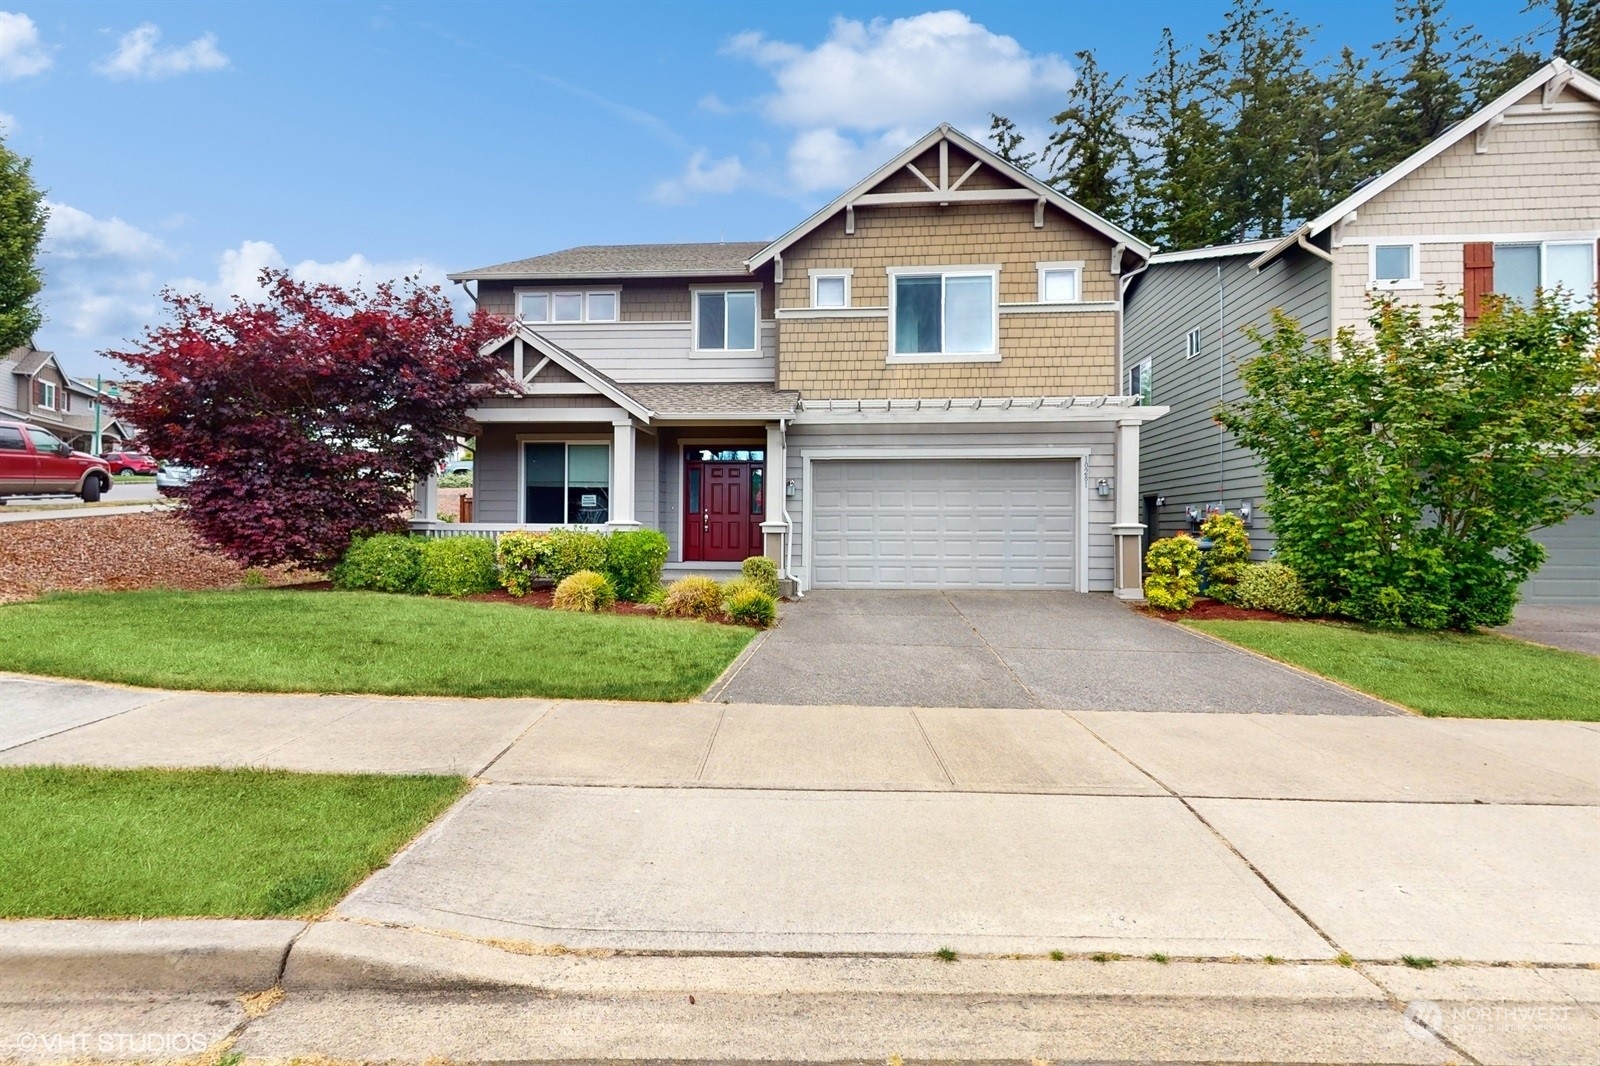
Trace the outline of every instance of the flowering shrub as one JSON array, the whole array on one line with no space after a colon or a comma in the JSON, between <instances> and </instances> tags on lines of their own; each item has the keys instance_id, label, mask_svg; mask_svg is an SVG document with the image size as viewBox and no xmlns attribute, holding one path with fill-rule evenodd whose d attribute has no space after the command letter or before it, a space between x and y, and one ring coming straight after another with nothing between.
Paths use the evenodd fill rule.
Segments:
<instances>
[{"instance_id":1,"label":"flowering shrub","mask_svg":"<svg viewBox=\"0 0 1600 1066\"><path fill-rule=\"evenodd\" d=\"M1172 537L1158 540L1152 544L1145 561L1148 572L1144 587L1146 599L1151 605L1160 609L1182 611L1192 607L1199 588L1200 551L1195 540L1183 532Z\"/></svg>"},{"instance_id":2,"label":"flowering shrub","mask_svg":"<svg viewBox=\"0 0 1600 1066\"><path fill-rule=\"evenodd\" d=\"M499 537L496 552L503 587L514 597L526 596L533 586L533 582L543 573L545 558L548 552L548 537L543 534L516 531L504 533Z\"/></svg>"},{"instance_id":3,"label":"flowering shrub","mask_svg":"<svg viewBox=\"0 0 1600 1066\"><path fill-rule=\"evenodd\" d=\"M1206 594L1224 603L1233 602L1234 588L1241 574L1250 562L1251 544L1243 522L1239 516L1228 513L1218 513L1207 518L1200 528L1201 537L1211 542L1211 547L1203 554L1201 574Z\"/></svg>"}]
</instances>

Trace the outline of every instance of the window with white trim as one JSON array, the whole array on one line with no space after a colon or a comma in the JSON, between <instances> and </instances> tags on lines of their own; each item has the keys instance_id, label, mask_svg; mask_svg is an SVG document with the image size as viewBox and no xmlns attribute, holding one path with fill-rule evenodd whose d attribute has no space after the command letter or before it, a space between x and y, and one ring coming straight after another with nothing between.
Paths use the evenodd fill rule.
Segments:
<instances>
[{"instance_id":1,"label":"window with white trim","mask_svg":"<svg viewBox=\"0 0 1600 1066\"><path fill-rule=\"evenodd\" d=\"M1580 307L1591 306L1595 297L1595 241L1572 242L1497 243L1494 247L1494 291L1529 307L1534 303L1538 291L1563 292L1568 303Z\"/></svg>"},{"instance_id":2,"label":"window with white trim","mask_svg":"<svg viewBox=\"0 0 1600 1066\"><path fill-rule=\"evenodd\" d=\"M705 352L732 351L755 351L757 347L758 291L753 289L735 290L696 290L694 294L694 328L695 350Z\"/></svg>"},{"instance_id":3,"label":"window with white trim","mask_svg":"<svg viewBox=\"0 0 1600 1066\"><path fill-rule=\"evenodd\" d=\"M1374 244L1370 246L1369 274L1371 288L1380 289L1412 288L1421 286L1418 247L1415 243L1396 243L1392 244Z\"/></svg>"},{"instance_id":4,"label":"window with white trim","mask_svg":"<svg viewBox=\"0 0 1600 1066\"><path fill-rule=\"evenodd\" d=\"M525 323L553 323L614 322L618 319L619 293L614 290L596 291L530 291L518 292L516 298L516 318Z\"/></svg>"},{"instance_id":5,"label":"window with white trim","mask_svg":"<svg viewBox=\"0 0 1600 1066\"><path fill-rule=\"evenodd\" d=\"M911 359L997 355L996 270L955 270L935 271L911 270L891 273L891 356Z\"/></svg>"},{"instance_id":6,"label":"window with white trim","mask_svg":"<svg viewBox=\"0 0 1600 1066\"><path fill-rule=\"evenodd\" d=\"M1042 303L1062 303L1077 302L1081 300L1082 263L1041 263L1038 268L1039 274L1038 301Z\"/></svg>"},{"instance_id":7,"label":"window with white trim","mask_svg":"<svg viewBox=\"0 0 1600 1066\"><path fill-rule=\"evenodd\" d=\"M1188 332L1186 339L1186 358L1193 358L1201 354L1202 348L1202 331L1199 327Z\"/></svg>"},{"instance_id":8,"label":"window with white trim","mask_svg":"<svg viewBox=\"0 0 1600 1066\"><path fill-rule=\"evenodd\" d=\"M529 442L523 442L523 521L532 524L563 525L598 525L606 523L609 517L610 444L600 442Z\"/></svg>"},{"instance_id":9,"label":"window with white trim","mask_svg":"<svg viewBox=\"0 0 1600 1066\"><path fill-rule=\"evenodd\" d=\"M40 407L54 411L57 406L57 387L54 383L46 381L40 381Z\"/></svg>"},{"instance_id":10,"label":"window with white trim","mask_svg":"<svg viewBox=\"0 0 1600 1066\"><path fill-rule=\"evenodd\" d=\"M1141 406L1150 406L1152 395L1152 363L1151 359L1145 359L1129 369L1128 395L1137 398Z\"/></svg>"},{"instance_id":11,"label":"window with white trim","mask_svg":"<svg viewBox=\"0 0 1600 1066\"><path fill-rule=\"evenodd\" d=\"M811 306L815 308L844 308L850 306L851 270L821 270L810 272L809 276L811 288Z\"/></svg>"}]
</instances>

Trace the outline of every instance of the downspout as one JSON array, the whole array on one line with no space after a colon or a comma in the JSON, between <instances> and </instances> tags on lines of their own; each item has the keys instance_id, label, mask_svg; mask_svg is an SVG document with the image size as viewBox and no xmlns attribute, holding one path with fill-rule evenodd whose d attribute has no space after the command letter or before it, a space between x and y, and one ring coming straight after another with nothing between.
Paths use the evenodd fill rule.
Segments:
<instances>
[{"instance_id":1,"label":"downspout","mask_svg":"<svg viewBox=\"0 0 1600 1066\"><path fill-rule=\"evenodd\" d=\"M469 297L472 301L475 308L480 306L477 293L467 287L467 279L457 279L455 282Z\"/></svg>"},{"instance_id":2,"label":"downspout","mask_svg":"<svg viewBox=\"0 0 1600 1066\"><path fill-rule=\"evenodd\" d=\"M1218 295L1219 319L1218 337L1219 347L1219 406L1225 404L1226 364L1225 343L1226 339L1225 298L1225 285L1222 264L1219 260L1216 268ZM1225 467L1226 428L1219 424L1219 436L1218 503L1219 511L1226 511L1225 490L1226 485Z\"/></svg>"},{"instance_id":3,"label":"downspout","mask_svg":"<svg viewBox=\"0 0 1600 1066\"><path fill-rule=\"evenodd\" d=\"M1126 294L1132 281L1149 268L1150 262L1146 257L1138 268L1120 275L1118 280L1119 284L1116 338L1116 360L1118 377L1117 390L1119 394L1125 377L1124 335L1125 329L1125 310Z\"/></svg>"}]
</instances>

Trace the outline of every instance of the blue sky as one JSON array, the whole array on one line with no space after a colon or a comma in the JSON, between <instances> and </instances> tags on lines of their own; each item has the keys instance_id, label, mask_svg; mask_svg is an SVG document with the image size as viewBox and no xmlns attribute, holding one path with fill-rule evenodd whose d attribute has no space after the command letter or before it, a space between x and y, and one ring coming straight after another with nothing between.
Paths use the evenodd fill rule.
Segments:
<instances>
[{"instance_id":1,"label":"blue sky","mask_svg":"<svg viewBox=\"0 0 1600 1066\"><path fill-rule=\"evenodd\" d=\"M1071 83L1074 51L1093 48L1103 65L1134 80L1146 70L1163 25L1194 41L1219 24L1226 0L1019 3L903 4L40 3L0 0L0 116L10 147L30 157L54 210L46 251L48 323L37 340L60 353L74 374L110 369L95 353L132 336L160 312L157 290L170 284L220 297L250 290L260 265L285 265L305 276L352 283L419 269L426 277L585 243L771 238L942 119L982 136L995 109L1038 131ZM1318 48L1365 47L1393 33L1390 0L1320 3L1279 1L1318 29ZM1450 15L1499 39L1535 26L1519 0L1451 0Z\"/></svg>"}]
</instances>

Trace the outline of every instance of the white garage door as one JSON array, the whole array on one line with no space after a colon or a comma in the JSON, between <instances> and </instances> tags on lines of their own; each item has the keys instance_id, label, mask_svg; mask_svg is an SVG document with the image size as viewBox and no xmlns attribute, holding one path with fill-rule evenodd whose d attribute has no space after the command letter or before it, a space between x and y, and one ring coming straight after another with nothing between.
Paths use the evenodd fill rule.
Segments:
<instances>
[{"instance_id":1,"label":"white garage door","mask_svg":"<svg viewBox=\"0 0 1600 1066\"><path fill-rule=\"evenodd\" d=\"M1559 526L1537 531L1533 536L1546 547L1547 557L1543 565L1522 587L1523 602L1533 604L1600 605L1600 513L1593 515L1580 515Z\"/></svg>"},{"instance_id":2,"label":"white garage door","mask_svg":"<svg viewBox=\"0 0 1600 1066\"><path fill-rule=\"evenodd\" d=\"M986 587L1001 588L1075 588L1075 515L1077 461L1067 460L916 459L912 460L826 460L813 463L811 586L819 588L877 587L888 588Z\"/></svg>"}]
</instances>

